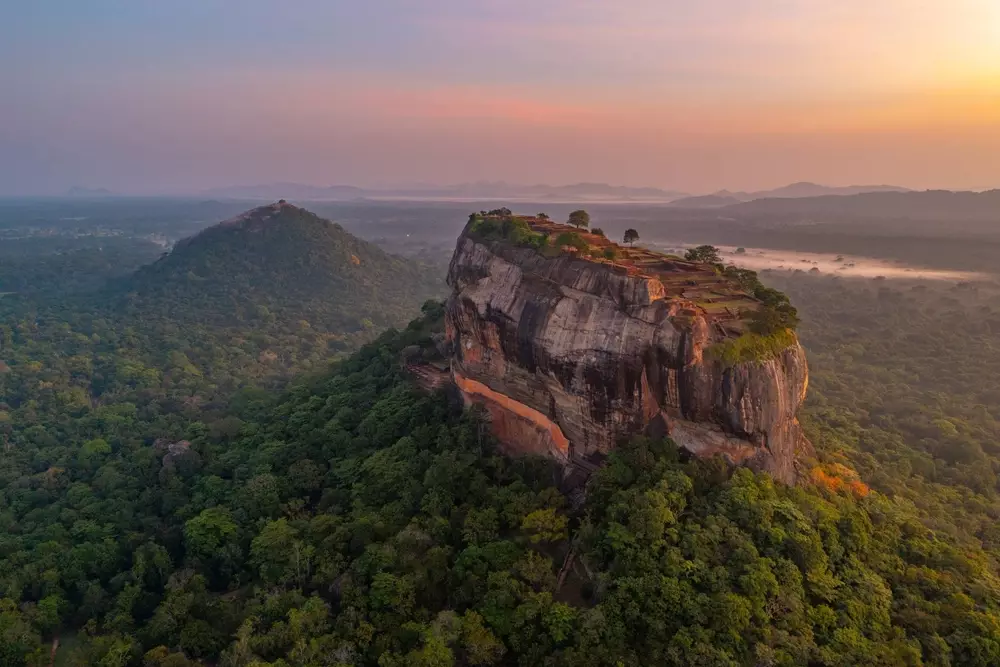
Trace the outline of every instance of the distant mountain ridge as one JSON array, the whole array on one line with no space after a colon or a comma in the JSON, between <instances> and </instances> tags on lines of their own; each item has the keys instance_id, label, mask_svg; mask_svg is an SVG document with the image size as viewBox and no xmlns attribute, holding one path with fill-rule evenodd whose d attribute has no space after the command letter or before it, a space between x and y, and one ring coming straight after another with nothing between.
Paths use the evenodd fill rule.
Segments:
<instances>
[{"instance_id":1,"label":"distant mountain ridge","mask_svg":"<svg viewBox=\"0 0 1000 667\"><path fill-rule=\"evenodd\" d=\"M296 183L273 183L257 185L239 185L207 190L201 193L205 196L236 199L261 199L271 201L278 199L313 200L351 200L365 197L368 191L357 187L344 185L320 186Z\"/></svg>"},{"instance_id":2,"label":"distant mountain ridge","mask_svg":"<svg viewBox=\"0 0 1000 667\"><path fill-rule=\"evenodd\" d=\"M722 210L735 215L761 215L795 217L836 216L855 218L893 218L919 220L969 220L994 221L1000 226L1000 189L983 192L958 192L945 190L869 192L850 195L827 195L818 197L757 199L724 207Z\"/></svg>"},{"instance_id":3,"label":"distant mountain ridge","mask_svg":"<svg viewBox=\"0 0 1000 667\"><path fill-rule=\"evenodd\" d=\"M363 188L346 185L320 186L292 183L282 183L216 188L201 192L202 196L221 198L273 200L279 198L309 200L403 199L480 199L573 201L591 199L658 201L670 201L687 193L651 187L616 186L604 183L583 183L555 186L541 184L525 185L483 181L442 186L431 185L396 188Z\"/></svg>"},{"instance_id":4,"label":"distant mountain ridge","mask_svg":"<svg viewBox=\"0 0 1000 667\"><path fill-rule=\"evenodd\" d=\"M267 184L230 186L203 191L200 195L217 198L274 200L280 198L321 201L384 200L434 200L438 199L558 202L614 201L661 202L676 206L697 208L721 206L763 198L794 198L830 195L849 195L867 192L907 192L906 188L888 185L860 185L832 187L809 182L794 183L775 189L748 192L721 190L713 194L690 196L680 191L654 187L632 187L593 182L558 185L539 184L531 185L512 184L504 181L481 181L447 185L419 185L390 188L366 188L348 185L321 186L286 182Z\"/></svg>"},{"instance_id":5,"label":"distant mountain ridge","mask_svg":"<svg viewBox=\"0 0 1000 667\"><path fill-rule=\"evenodd\" d=\"M728 193L733 196L745 200L768 198L800 198L833 195L841 196L852 195L874 192L911 192L906 188L890 185L855 185L838 187L826 186L810 182L797 182L778 188L753 192L746 192Z\"/></svg>"},{"instance_id":6,"label":"distant mountain ridge","mask_svg":"<svg viewBox=\"0 0 1000 667\"><path fill-rule=\"evenodd\" d=\"M746 200L731 195L725 194L718 193L713 194L687 197L670 202L671 206L682 208L718 208L740 203Z\"/></svg>"},{"instance_id":7,"label":"distant mountain ridge","mask_svg":"<svg viewBox=\"0 0 1000 667\"><path fill-rule=\"evenodd\" d=\"M723 190L707 195L687 197L672 201L671 206L691 208L709 208L726 206L759 199L786 198L793 199L829 196L848 196L867 193L888 192L903 193L912 191L908 189L890 185L857 185L837 187L826 186L810 182L798 182L774 189L748 192Z\"/></svg>"},{"instance_id":8,"label":"distant mountain ridge","mask_svg":"<svg viewBox=\"0 0 1000 667\"><path fill-rule=\"evenodd\" d=\"M390 255L374 245L356 238L340 226L284 201L252 209L178 242L170 253L135 273L124 288L126 307L144 316L225 325L259 322L263 324L305 322L307 327L347 333L406 324L425 300L443 295L443 280L436 270L413 261Z\"/></svg>"}]
</instances>

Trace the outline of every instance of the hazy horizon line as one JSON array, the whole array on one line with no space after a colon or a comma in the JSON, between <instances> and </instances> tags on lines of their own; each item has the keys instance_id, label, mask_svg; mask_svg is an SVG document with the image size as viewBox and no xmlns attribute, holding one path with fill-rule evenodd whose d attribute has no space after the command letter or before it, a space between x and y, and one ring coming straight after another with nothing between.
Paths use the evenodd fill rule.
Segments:
<instances>
[{"instance_id":1,"label":"hazy horizon line","mask_svg":"<svg viewBox=\"0 0 1000 667\"><path fill-rule=\"evenodd\" d=\"M225 184L207 186L197 189L166 189L133 188L119 189L114 187L74 185L59 191L8 192L0 194L2 199L35 198L154 198L159 197L176 198L218 195L226 190L298 187L320 190L351 189L372 193L426 192L474 187L522 189L540 188L559 189L578 187L604 187L625 190L655 190L675 198L712 195L722 193L765 193L798 185L807 185L830 189L869 188L882 188L913 192L943 191L954 192L984 192L1000 189L1000 185L982 185L975 187L916 187L895 183L856 183L836 184L806 180L787 182L772 187L752 189L724 186L709 190L687 190L661 185L639 185L601 181L543 182L521 182L502 180L477 180L435 183L422 182L372 185L360 185L349 182L339 182L324 184L313 182L275 180L266 182ZM504 196L483 191L469 197ZM242 197L227 197L237 199Z\"/></svg>"}]
</instances>

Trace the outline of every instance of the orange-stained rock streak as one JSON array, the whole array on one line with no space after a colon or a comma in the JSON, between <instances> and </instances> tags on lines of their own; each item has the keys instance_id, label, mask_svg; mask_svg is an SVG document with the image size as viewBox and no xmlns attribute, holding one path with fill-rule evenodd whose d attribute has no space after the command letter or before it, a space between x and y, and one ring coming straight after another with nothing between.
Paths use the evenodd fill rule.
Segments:
<instances>
[{"instance_id":1,"label":"orange-stained rock streak","mask_svg":"<svg viewBox=\"0 0 1000 667\"><path fill-rule=\"evenodd\" d=\"M569 442L558 425L542 413L490 388L484 384L455 372L454 380L467 403L475 403L484 406L491 416L493 432L511 454L535 454L552 456L565 462L569 459Z\"/></svg>"}]
</instances>

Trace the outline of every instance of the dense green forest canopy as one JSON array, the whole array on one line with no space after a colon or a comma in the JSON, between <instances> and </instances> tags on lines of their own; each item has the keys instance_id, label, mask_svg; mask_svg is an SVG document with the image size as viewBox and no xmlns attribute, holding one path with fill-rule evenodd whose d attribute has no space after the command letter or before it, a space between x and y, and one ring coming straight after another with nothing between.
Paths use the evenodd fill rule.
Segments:
<instances>
[{"instance_id":1,"label":"dense green forest canopy","mask_svg":"<svg viewBox=\"0 0 1000 667\"><path fill-rule=\"evenodd\" d=\"M634 440L592 478L585 500L564 495L549 462L499 457L478 414L460 411L446 396L416 392L398 362L407 346L433 347L442 308L429 302L423 318L401 331L390 331L357 354L276 394L243 390L205 406L174 401L172 385L119 387L120 394L55 409L72 395L80 370L48 371L79 339L71 331L45 349L31 348L43 377L24 378L7 369L4 388L48 384L47 392L5 407L0 550L0 651L9 664L47 664L50 640L60 637L59 662L65 665L489 665L996 664L1000 657L1000 596L990 522L996 479L975 479L972 468L995 469L995 420L975 405L992 397L997 315L984 288L841 281L801 276L785 281L766 276L803 305L801 334L813 358L813 394L804 417L822 457L805 485L791 489L744 470L733 473L718 461L688 461L667 441ZM923 363L940 336L957 352L928 370L925 383L908 376L900 405L888 386ZM943 321L886 339L903 318ZM969 461L945 457L957 436L975 456ZM25 349L27 338L4 338L3 357Z\"/></svg>"},{"instance_id":2,"label":"dense green forest canopy","mask_svg":"<svg viewBox=\"0 0 1000 667\"><path fill-rule=\"evenodd\" d=\"M712 461L688 461L669 441L633 440L591 478L585 497L559 488L560 475L547 461L499 457L479 413L463 411L445 395L418 392L399 363L405 349L434 347L442 326L440 303L428 302L420 320L386 333L351 357L344 354L377 334L378 324L356 330L361 300L329 300L345 317L325 319L324 303L285 276L269 283L244 252L254 237L176 256L110 292L92 291L162 253L159 238L11 232L0 222L0 234L10 234L0 248L0 280L21 280L0 302L0 665L48 665L57 638L56 665L803 665L1000 665L1000 604L997 475L1000 471L1000 289L996 284L868 280L766 272L759 277L799 306L799 334L811 359L811 392L801 419L819 452L797 489ZM243 291L266 300L292 288L305 290L301 312L248 309ZM301 262L337 262L336 280L350 280L350 239ZM214 278L232 292L200 298L187 272ZM392 321L404 324L419 302L401 300ZM151 276L159 271L176 289L159 293ZM307 249L267 242L287 259ZM220 322L205 305L233 316Z\"/></svg>"},{"instance_id":3,"label":"dense green forest canopy","mask_svg":"<svg viewBox=\"0 0 1000 667\"><path fill-rule=\"evenodd\" d=\"M763 279L788 293L804 315L799 337L809 353L810 383L804 418L816 444L832 458L856 468L871 485L885 493L912 502L935 530L987 551L994 564L1000 553L1000 494L1000 285L994 282L956 283L946 281L850 280L766 272Z\"/></svg>"},{"instance_id":4,"label":"dense green forest canopy","mask_svg":"<svg viewBox=\"0 0 1000 667\"><path fill-rule=\"evenodd\" d=\"M92 293L106 286L109 280L127 277L144 265L156 260L163 252L163 247L148 240L125 237L110 237L89 236L82 238L61 239L57 238L21 238L0 240L0 293L31 297L42 296L49 298Z\"/></svg>"}]
</instances>

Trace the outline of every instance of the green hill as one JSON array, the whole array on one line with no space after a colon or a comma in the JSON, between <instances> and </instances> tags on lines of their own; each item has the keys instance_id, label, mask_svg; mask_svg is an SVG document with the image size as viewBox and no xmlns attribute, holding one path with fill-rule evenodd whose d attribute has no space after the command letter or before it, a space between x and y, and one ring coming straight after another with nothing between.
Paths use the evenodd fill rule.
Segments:
<instances>
[{"instance_id":1,"label":"green hill","mask_svg":"<svg viewBox=\"0 0 1000 667\"><path fill-rule=\"evenodd\" d=\"M346 333L407 323L423 300L441 295L444 282L436 270L390 254L349 234L340 226L310 212L283 202L256 208L207 229L178 243L170 253L136 273L127 284L126 306L142 315L217 325L266 324L274 321L295 322L304 320L311 327Z\"/></svg>"}]
</instances>

